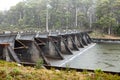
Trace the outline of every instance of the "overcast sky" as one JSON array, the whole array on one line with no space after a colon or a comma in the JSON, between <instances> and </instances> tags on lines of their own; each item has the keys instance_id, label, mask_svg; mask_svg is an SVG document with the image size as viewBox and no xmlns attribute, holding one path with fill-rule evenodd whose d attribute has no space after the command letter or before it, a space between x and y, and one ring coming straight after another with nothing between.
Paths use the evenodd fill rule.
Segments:
<instances>
[{"instance_id":1,"label":"overcast sky","mask_svg":"<svg viewBox=\"0 0 120 80\"><path fill-rule=\"evenodd\" d=\"M0 0L0 10L7 10L12 6L16 5L18 2L22 1L24 0Z\"/></svg>"}]
</instances>

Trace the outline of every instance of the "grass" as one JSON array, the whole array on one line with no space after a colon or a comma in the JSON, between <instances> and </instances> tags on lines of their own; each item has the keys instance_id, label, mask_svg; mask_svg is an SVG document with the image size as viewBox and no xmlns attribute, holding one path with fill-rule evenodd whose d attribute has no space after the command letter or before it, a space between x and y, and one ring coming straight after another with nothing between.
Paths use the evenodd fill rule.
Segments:
<instances>
[{"instance_id":1,"label":"grass","mask_svg":"<svg viewBox=\"0 0 120 80\"><path fill-rule=\"evenodd\" d=\"M99 69L94 71L96 72L92 73L88 72L85 70L82 72L78 72L74 70L66 71L60 70L50 69L52 70L42 69L38 69L31 67L18 66L17 64L12 62L12 63L10 62L0 61L0 80L120 80L120 76L116 75L108 74L104 73Z\"/></svg>"}]
</instances>

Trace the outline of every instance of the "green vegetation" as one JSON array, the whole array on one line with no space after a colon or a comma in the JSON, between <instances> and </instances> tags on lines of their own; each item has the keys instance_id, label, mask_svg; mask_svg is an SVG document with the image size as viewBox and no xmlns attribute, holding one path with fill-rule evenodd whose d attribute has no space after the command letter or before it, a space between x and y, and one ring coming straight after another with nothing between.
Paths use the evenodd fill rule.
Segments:
<instances>
[{"instance_id":1,"label":"green vegetation","mask_svg":"<svg viewBox=\"0 0 120 80\"><path fill-rule=\"evenodd\" d=\"M40 59L36 62L35 68L37 69L41 69L43 65L43 61L44 60Z\"/></svg>"},{"instance_id":2,"label":"green vegetation","mask_svg":"<svg viewBox=\"0 0 120 80\"><path fill-rule=\"evenodd\" d=\"M21 2L20 2L15 6L11 7L10 10L6 11L1 11L0 14L0 27L4 29L1 30L9 30L8 27L12 28L11 30L16 28L20 29L31 28L36 28L45 29L46 24L46 20L47 6L48 8L48 15L49 25L49 29L79 29L80 27L83 28L89 28L89 18L87 13L88 13L89 8L93 5L94 5L94 1L92 0L25 0ZM93 13L95 12L92 9ZM45 5L48 4L50 5Z\"/></svg>"},{"instance_id":3,"label":"green vegetation","mask_svg":"<svg viewBox=\"0 0 120 80\"><path fill-rule=\"evenodd\" d=\"M118 30L120 26L120 19L119 21L120 17L119 15L120 9L119 11L120 5L120 0L98 0L97 3L96 10L97 20L96 24L97 23L98 28L103 30L103 32L108 32L106 33L111 34L111 32L114 33L118 34L119 32L119 30Z\"/></svg>"},{"instance_id":4,"label":"green vegetation","mask_svg":"<svg viewBox=\"0 0 120 80\"><path fill-rule=\"evenodd\" d=\"M90 32L90 37L93 38L100 38L105 37L105 34L103 33L101 33L97 31L98 32L95 31L91 33Z\"/></svg>"},{"instance_id":5,"label":"green vegetation","mask_svg":"<svg viewBox=\"0 0 120 80\"><path fill-rule=\"evenodd\" d=\"M104 73L99 69L95 70L95 72L94 73L88 72L85 70L82 72L78 72L74 70L65 71L61 70L57 70L53 69L49 70L45 69L38 69L30 67L19 66L15 63L11 62L13 63L10 62L0 61L0 80L120 80L120 76L116 75L108 74Z\"/></svg>"},{"instance_id":6,"label":"green vegetation","mask_svg":"<svg viewBox=\"0 0 120 80\"><path fill-rule=\"evenodd\" d=\"M98 38L111 39L120 39L120 37L119 36L114 34L110 35L97 31L95 31L89 34L91 38Z\"/></svg>"},{"instance_id":7,"label":"green vegetation","mask_svg":"<svg viewBox=\"0 0 120 80\"><path fill-rule=\"evenodd\" d=\"M64 30L67 29L74 29L81 30L85 29L89 30L97 30L102 32L103 33L120 35L120 0L25 0L21 2L20 2L15 6L11 7L10 10L6 11L0 11L0 31L9 30L13 31L12 30L14 29L15 31L19 30L23 30L27 31L32 30L45 30L46 22L46 17L47 11L48 9L48 23L49 29L53 30L60 29Z\"/></svg>"},{"instance_id":8,"label":"green vegetation","mask_svg":"<svg viewBox=\"0 0 120 80\"><path fill-rule=\"evenodd\" d=\"M23 0L25 1L20 2L15 6L11 7L10 10L6 11L0 11L0 31L11 30L11 32L14 28L14 31L25 30L25 31L38 30L45 30L46 23L46 19L47 9L48 11L48 23L49 29L54 30L58 29L61 30L70 29L85 30L83 29L91 30L100 31L103 33L109 34L113 34L120 35L120 0Z\"/></svg>"}]
</instances>

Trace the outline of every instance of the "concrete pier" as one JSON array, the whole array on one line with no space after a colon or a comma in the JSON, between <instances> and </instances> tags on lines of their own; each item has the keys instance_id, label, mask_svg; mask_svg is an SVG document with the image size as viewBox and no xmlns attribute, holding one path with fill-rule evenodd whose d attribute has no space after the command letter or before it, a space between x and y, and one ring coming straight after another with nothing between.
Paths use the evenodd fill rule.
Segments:
<instances>
[{"instance_id":1,"label":"concrete pier","mask_svg":"<svg viewBox=\"0 0 120 80\"><path fill-rule=\"evenodd\" d=\"M64 55L72 55L73 53L73 51L79 51L81 47L82 48L83 48L91 43L91 40L87 32L73 32L63 33L53 32L47 33L49 32L45 32L41 33L27 33L9 34L1 34L0 37L0 47L1 47L0 51L1 51L0 55L0 59L8 61L13 61L24 64L34 64L40 59L42 59L46 65L50 65L50 63L48 59L57 60L63 60L65 58ZM5 46L6 45L8 46Z\"/></svg>"}]
</instances>

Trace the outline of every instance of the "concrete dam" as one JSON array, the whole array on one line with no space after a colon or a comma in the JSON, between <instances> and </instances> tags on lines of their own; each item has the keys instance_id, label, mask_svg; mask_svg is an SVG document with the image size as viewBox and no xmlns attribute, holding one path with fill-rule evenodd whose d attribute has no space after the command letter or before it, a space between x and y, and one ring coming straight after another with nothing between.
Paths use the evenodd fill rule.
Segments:
<instances>
[{"instance_id":1,"label":"concrete dam","mask_svg":"<svg viewBox=\"0 0 120 80\"><path fill-rule=\"evenodd\" d=\"M12 33L6 33L0 34L0 59L3 60L12 62L16 62L20 64L34 66L38 60L43 60L44 66L49 69L51 68L62 69L66 69L66 66L69 66L70 68L71 69L79 71L84 71L82 70L86 69L89 71L94 71L94 70L99 68L103 70L104 72L108 73L117 74L115 73L120 74L120 67L119 69L120 63L119 65L120 57L119 49L120 51L120 44L119 46L120 40L118 39L102 39L90 38L90 36L88 34L92 31L80 32L77 31L73 32L38 32L40 33L32 32ZM119 64L114 64L117 63Z\"/></svg>"},{"instance_id":2,"label":"concrete dam","mask_svg":"<svg viewBox=\"0 0 120 80\"><path fill-rule=\"evenodd\" d=\"M36 33L35 32L29 33L14 33L0 34L0 58L1 60L12 61L22 64L33 64L33 65L40 59L42 59L43 60L45 65L51 65L50 61L48 60L63 60L64 58L64 54L69 55L73 55L73 52L71 51L79 51L79 48L84 48L84 46L88 46L87 45L92 43L92 41L88 34L89 32L89 31L87 32L56 32L46 33L48 32Z\"/></svg>"}]
</instances>

